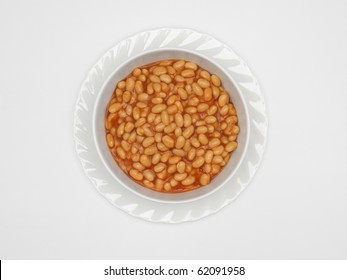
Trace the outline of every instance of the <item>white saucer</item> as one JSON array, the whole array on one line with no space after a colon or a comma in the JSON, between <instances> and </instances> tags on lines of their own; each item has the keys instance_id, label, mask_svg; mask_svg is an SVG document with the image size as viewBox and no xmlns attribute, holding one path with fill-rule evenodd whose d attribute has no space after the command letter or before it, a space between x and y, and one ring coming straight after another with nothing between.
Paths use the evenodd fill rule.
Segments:
<instances>
[{"instance_id":1,"label":"white saucer","mask_svg":"<svg viewBox=\"0 0 347 280\"><path fill-rule=\"evenodd\" d=\"M75 109L74 132L77 153L87 175L97 190L115 206L133 216L154 222L177 223L197 220L218 211L235 199L250 182L260 163L265 147L267 128L267 120L264 100L256 80L243 60L239 57L227 46L210 36L186 29L163 28L140 33L122 41L105 53L91 70L82 85ZM233 78L242 94L247 106L250 121L249 144L244 158L239 167L228 182L214 193L195 201L175 204L158 202L144 198L130 191L116 181L106 168L97 151L93 133L93 115L98 94L106 81L117 66L133 58L151 50L169 49L170 48L192 52L212 60Z\"/></svg>"}]
</instances>

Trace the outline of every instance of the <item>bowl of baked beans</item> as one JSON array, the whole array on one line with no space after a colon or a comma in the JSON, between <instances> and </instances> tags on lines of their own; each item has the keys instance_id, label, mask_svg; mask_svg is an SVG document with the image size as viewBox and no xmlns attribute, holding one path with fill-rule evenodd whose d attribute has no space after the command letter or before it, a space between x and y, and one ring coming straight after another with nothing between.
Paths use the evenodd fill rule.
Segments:
<instances>
[{"instance_id":1,"label":"bowl of baked beans","mask_svg":"<svg viewBox=\"0 0 347 280\"><path fill-rule=\"evenodd\" d=\"M115 70L103 86L97 100L93 126L97 150L106 168L122 186L142 197L161 202L188 202L204 197L222 188L231 188L228 182L242 162L248 145L249 129L249 119L244 99L236 84L228 74L212 60L197 54L180 50L169 49L147 52L124 63Z\"/></svg>"}]
</instances>

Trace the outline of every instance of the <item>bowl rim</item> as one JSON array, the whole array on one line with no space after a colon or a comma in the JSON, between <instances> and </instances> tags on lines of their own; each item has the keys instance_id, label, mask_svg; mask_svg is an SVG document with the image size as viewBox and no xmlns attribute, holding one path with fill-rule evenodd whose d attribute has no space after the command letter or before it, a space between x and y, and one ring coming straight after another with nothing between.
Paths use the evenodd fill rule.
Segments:
<instances>
[{"instance_id":1,"label":"bowl rim","mask_svg":"<svg viewBox=\"0 0 347 280\"><path fill-rule=\"evenodd\" d=\"M200 53L176 47L168 47L166 48L161 48L144 51L134 56L130 57L118 65L113 70L104 81L99 91L96 93L97 97L93 108L92 121L92 128L93 140L99 157L103 165L111 176L122 186L133 193L147 200L150 200L156 202L168 204L174 204L187 203L199 200L211 195L224 187L229 182L241 165L245 158L245 156L249 147L250 135L250 119L248 107L239 85L231 75L219 64L214 60ZM166 51L176 51L189 54L192 54L205 60L217 67L231 82L240 98L243 107L245 112L245 120L246 130L245 145L239 160L238 160L233 169L219 185L207 192L196 197L177 200L166 200L152 197L141 193L129 186L118 177L115 171L110 168L100 147L97 137L97 114L101 112L97 109L106 86L118 71L128 64L137 59L146 55ZM209 185L188 191L189 193L209 186ZM180 193L164 193L171 196L178 194L186 193L182 192ZM124 173L124 171L119 168L118 164L116 164L119 171ZM143 186L134 181L135 183L144 188L146 187ZM156 191L146 188L155 193ZM227 92L231 100L230 93ZM139 65L140 68L143 65ZM215 178L219 176L219 173Z\"/></svg>"}]
</instances>

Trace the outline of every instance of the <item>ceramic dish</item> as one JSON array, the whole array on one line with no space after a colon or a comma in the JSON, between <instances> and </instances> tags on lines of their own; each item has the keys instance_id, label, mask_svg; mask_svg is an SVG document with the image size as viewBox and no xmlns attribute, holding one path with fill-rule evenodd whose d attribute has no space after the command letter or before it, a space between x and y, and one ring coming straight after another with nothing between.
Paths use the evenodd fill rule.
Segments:
<instances>
[{"instance_id":1,"label":"ceramic dish","mask_svg":"<svg viewBox=\"0 0 347 280\"><path fill-rule=\"evenodd\" d=\"M91 70L82 87L76 106L75 114L74 131L77 152L86 173L98 191L114 205L130 214L150 221L175 223L195 220L208 215L217 211L235 199L250 181L253 176L260 161L264 150L267 126L264 101L256 81L246 65L231 49L210 36L186 29L171 29L167 28L143 32L121 42L107 52ZM166 194L153 191L140 186L128 178L120 169L114 161L106 145L104 128L103 124L106 105L118 81L122 79L135 67L163 59L181 59L193 61L212 73L216 73L221 79L234 104L238 111L240 131L238 139L239 146L222 172L208 186L184 193L174 194Z\"/></svg>"}]
</instances>

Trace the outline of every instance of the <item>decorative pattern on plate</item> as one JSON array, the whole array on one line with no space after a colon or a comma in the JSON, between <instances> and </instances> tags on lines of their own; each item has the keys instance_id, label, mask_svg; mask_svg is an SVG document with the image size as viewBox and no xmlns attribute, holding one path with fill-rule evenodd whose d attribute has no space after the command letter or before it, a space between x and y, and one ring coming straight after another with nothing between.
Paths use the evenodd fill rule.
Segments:
<instances>
[{"instance_id":1,"label":"decorative pattern on plate","mask_svg":"<svg viewBox=\"0 0 347 280\"><path fill-rule=\"evenodd\" d=\"M264 98L261 93L258 83L244 61L232 51L229 47L208 35L187 29L180 29L165 28L156 30L146 31L122 41L105 53L102 57L90 71L81 88L74 113L74 137L78 156L87 175L96 188L110 203L133 216L154 222L175 223L193 221L205 217L218 211L233 201L251 181L261 161L265 146L267 131L267 121ZM234 79L242 93L247 104L250 121L250 132L249 145L244 160L234 175L228 183L229 187L224 187L208 196L189 203L168 204L148 200L131 192L119 184L106 169L96 151L92 127L94 105L101 87L117 66L132 58L150 50L172 48L194 52L212 60L227 72Z\"/></svg>"}]
</instances>

